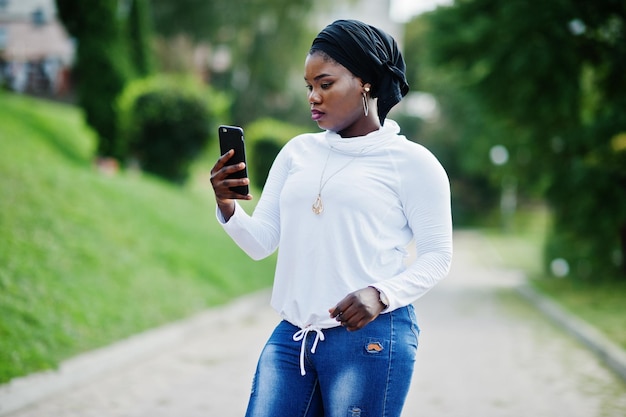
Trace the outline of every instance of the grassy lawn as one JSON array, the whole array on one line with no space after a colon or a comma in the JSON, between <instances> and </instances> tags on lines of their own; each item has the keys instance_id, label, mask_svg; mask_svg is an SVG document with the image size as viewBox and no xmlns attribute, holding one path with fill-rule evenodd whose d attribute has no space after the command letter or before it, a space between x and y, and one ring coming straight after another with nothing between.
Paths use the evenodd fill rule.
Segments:
<instances>
[{"instance_id":1,"label":"grassy lawn","mask_svg":"<svg viewBox=\"0 0 626 417\"><path fill-rule=\"evenodd\" d=\"M252 261L232 243L215 220L215 208L209 182L196 182L182 189L143 175L123 173L108 177L92 167L92 158L95 140L75 107L30 99L0 92L0 297L0 383L31 372L54 367L63 359L225 302L235 297L271 285L275 261L273 257L260 262Z\"/></svg>"},{"instance_id":2,"label":"grassy lawn","mask_svg":"<svg viewBox=\"0 0 626 417\"><path fill-rule=\"evenodd\" d=\"M549 220L549 216L545 209L535 209L517 216L515 228L513 233L505 233L495 230L489 230L485 233L493 245L494 250L500 255L501 266L519 269L525 271L535 289L554 300L571 313L591 324L620 346L626 349L626 283L609 285L605 284L585 284L564 278L555 278L547 274L542 268L542 252L545 230Z\"/></svg>"}]
</instances>

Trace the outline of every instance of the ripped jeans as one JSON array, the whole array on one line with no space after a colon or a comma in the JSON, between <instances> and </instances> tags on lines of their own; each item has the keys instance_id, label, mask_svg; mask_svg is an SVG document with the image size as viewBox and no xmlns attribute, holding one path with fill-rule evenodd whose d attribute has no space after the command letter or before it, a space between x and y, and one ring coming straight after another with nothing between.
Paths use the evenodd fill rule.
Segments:
<instances>
[{"instance_id":1,"label":"ripped jeans","mask_svg":"<svg viewBox=\"0 0 626 417\"><path fill-rule=\"evenodd\" d=\"M313 331L306 334L304 342L294 341L293 336L301 329L285 321L279 323L261 353L254 379L246 417L400 417L408 391L413 372L419 332L413 306L407 306L386 314L382 314L362 329L350 333L342 327L323 329L324 339L319 341L314 353L310 353L317 334ZM301 375L301 343L305 343L304 357L305 375Z\"/></svg>"}]
</instances>

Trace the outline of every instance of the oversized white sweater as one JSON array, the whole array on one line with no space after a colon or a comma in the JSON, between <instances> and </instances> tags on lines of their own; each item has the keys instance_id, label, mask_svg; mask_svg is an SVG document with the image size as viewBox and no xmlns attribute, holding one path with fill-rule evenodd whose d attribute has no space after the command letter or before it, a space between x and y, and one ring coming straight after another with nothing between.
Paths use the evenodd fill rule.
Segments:
<instances>
[{"instance_id":1,"label":"oversized white sweater","mask_svg":"<svg viewBox=\"0 0 626 417\"><path fill-rule=\"evenodd\" d=\"M387 119L383 128L364 137L344 138L330 131L297 136L285 145L274 162L257 206L251 217L237 204L234 215L226 223L218 210L218 218L229 235L252 259L263 259L279 248L271 304L281 317L299 327L331 328L340 324L329 316L328 309L334 306L349 293L371 285L384 292L390 301L388 312L412 303L435 285L449 270L452 254L452 229L449 182L446 173L435 157L423 147L399 135L399 127L394 121ZM320 182L324 184L321 194L325 211L318 215L311 210L320 187ZM407 247L412 241L416 246L416 258L406 266Z\"/></svg>"}]
</instances>

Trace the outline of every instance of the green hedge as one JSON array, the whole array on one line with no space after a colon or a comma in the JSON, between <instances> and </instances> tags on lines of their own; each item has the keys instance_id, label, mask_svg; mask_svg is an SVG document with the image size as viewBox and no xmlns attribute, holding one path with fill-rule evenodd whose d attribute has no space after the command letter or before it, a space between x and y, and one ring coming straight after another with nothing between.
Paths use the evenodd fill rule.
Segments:
<instances>
[{"instance_id":1,"label":"green hedge","mask_svg":"<svg viewBox=\"0 0 626 417\"><path fill-rule=\"evenodd\" d=\"M218 121L224 119L228 104L228 100L192 78L157 76L130 83L118 101L122 136L118 152L126 161L136 160L143 170L173 182L182 183L188 178L190 165L202 152L210 139L215 138Z\"/></svg>"},{"instance_id":2,"label":"green hedge","mask_svg":"<svg viewBox=\"0 0 626 417\"><path fill-rule=\"evenodd\" d=\"M311 130L305 127L294 125L269 118L262 118L246 126L245 131L245 135L249 157L248 163L250 167L250 177L253 184L259 188L263 187L272 164L279 151L289 140L298 135Z\"/></svg>"}]
</instances>

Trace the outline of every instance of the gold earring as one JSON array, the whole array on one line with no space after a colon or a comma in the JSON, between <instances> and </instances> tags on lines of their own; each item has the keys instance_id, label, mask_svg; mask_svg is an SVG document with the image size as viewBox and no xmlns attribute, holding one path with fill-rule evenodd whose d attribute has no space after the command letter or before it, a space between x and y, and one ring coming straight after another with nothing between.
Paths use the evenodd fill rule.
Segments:
<instances>
[{"instance_id":1,"label":"gold earring","mask_svg":"<svg viewBox=\"0 0 626 417\"><path fill-rule=\"evenodd\" d=\"M365 116L367 117L369 113L369 107L366 93L367 91L368 93L369 88L366 88L366 92L365 92L362 93L364 112Z\"/></svg>"}]
</instances>

